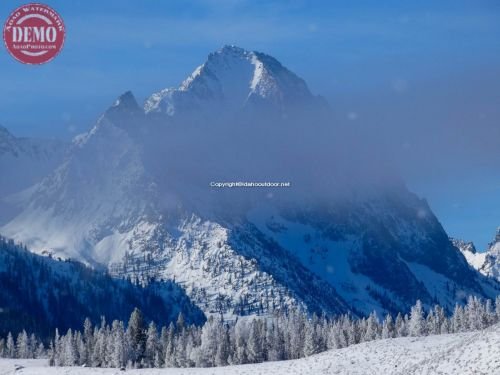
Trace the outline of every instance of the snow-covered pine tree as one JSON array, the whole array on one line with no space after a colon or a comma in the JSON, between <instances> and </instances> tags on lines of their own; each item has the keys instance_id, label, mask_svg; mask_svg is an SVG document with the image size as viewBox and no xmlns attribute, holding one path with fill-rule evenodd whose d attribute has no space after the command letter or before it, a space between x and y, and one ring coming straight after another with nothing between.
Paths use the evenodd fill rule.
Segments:
<instances>
[{"instance_id":1,"label":"snow-covered pine tree","mask_svg":"<svg viewBox=\"0 0 500 375\"><path fill-rule=\"evenodd\" d=\"M304 337L305 335L304 348L304 356L310 356L316 354L320 351L319 344L319 339L317 335L316 327L317 323L317 318L315 314L312 320L306 321L305 326L305 332Z\"/></svg>"},{"instance_id":2,"label":"snow-covered pine tree","mask_svg":"<svg viewBox=\"0 0 500 375\"><path fill-rule=\"evenodd\" d=\"M62 353L62 343L61 338L59 334L59 331L56 327L55 334L53 345L53 353L54 365L57 366L61 366L60 354Z\"/></svg>"},{"instance_id":3,"label":"snow-covered pine tree","mask_svg":"<svg viewBox=\"0 0 500 375\"><path fill-rule=\"evenodd\" d=\"M196 349L201 345L200 334L201 336L200 330L195 327L190 327L193 328L187 331L185 347L186 357L186 367L194 367L196 364L195 355ZM232 363L228 358L228 363L230 364Z\"/></svg>"},{"instance_id":4,"label":"snow-covered pine tree","mask_svg":"<svg viewBox=\"0 0 500 375\"><path fill-rule=\"evenodd\" d=\"M91 367L106 367L106 359L105 355L106 351L106 340L104 328L102 326L101 328L95 327L94 330L94 338L93 336L94 345L93 350L91 354Z\"/></svg>"},{"instance_id":5,"label":"snow-covered pine tree","mask_svg":"<svg viewBox=\"0 0 500 375\"><path fill-rule=\"evenodd\" d=\"M31 352L29 342L29 338L26 331L24 330L20 332L17 338L16 343L16 348L17 358L21 358L25 359L28 358L32 358L33 356Z\"/></svg>"},{"instance_id":6,"label":"snow-covered pine tree","mask_svg":"<svg viewBox=\"0 0 500 375\"><path fill-rule=\"evenodd\" d=\"M318 340L318 352L322 352L327 350L327 337L326 337L328 326L328 321L325 314L324 313L320 319L319 317L315 328L316 332L316 336Z\"/></svg>"},{"instance_id":7,"label":"snow-covered pine tree","mask_svg":"<svg viewBox=\"0 0 500 375\"><path fill-rule=\"evenodd\" d=\"M78 365L83 365L87 363L86 349L85 344L83 340L83 336L81 332L77 331L75 335L75 344L77 356L78 360L77 361Z\"/></svg>"},{"instance_id":8,"label":"snow-covered pine tree","mask_svg":"<svg viewBox=\"0 0 500 375\"><path fill-rule=\"evenodd\" d=\"M184 330L185 326L185 321L184 316L182 312L180 312L177 319L176 324L176 328L177 332L181 332Z\"/></svg>"},{"instance_id":9,"label":"snow-covered pine tree","mask_svg":"<svg viewBox=\"0 0 500 375\"><path fill-rule=\"evenodd\" d=\"M166 336L162 335L162 344L164 348L164 367L175 367L174 344L175 346L174 326L172 321L166 331Z\"/></svg>"},{"instance_id":10,"label":"snow-covered pine tree","mask_svg":"<svg viewBox=\"0 0 500 375\"><path fill-rule=\"evenodd\" d=\"M39 342L37 347L35 351L35 358L41 358L45 355L46 351L43 342Z\"/></svg>"},{"instance_id":11,"label":"snow-covered pine tree","mask_svg":"<svg viewBox=\"0 0 500 375\"><path fill-rule=\"evenodd\" d=\"M375 311L370 314L366 320L366 328L363 337L363 341L372 341L378 338L378 319Z\"/></svg>"},{"instance_id":12,"label":"snow-covered pine tree","mask_svg":"<svg viewBox=\"0 0 500 375\"><path fill-rule=\"evenodd\" d=\"M296 309L290 313L289 322L288 328L290 337L290 350L288 358L293 359L299 358L303 355L304 349L305 325L306 317Z\"/></svg>"},{"instance_id":13,"label":"snow-covered pine tree","mask_svg":"<svg viewBox=\"0 0 500 375\"><path fill-rule=\"evenodd\" d=\"M422 304L420 300L417 300L416 304L411 308L408 331L410 336L422 336L425 332L424 313Z\"/></svg>"},{"instance_id":14,"label":"snow-covered pine tree","mask_svg":"<svg viewBox=\"0 0 500 375\"><path fill-rule=\"evenodd\" d=\"M39 343L37 337L34 335L36 334L31 333L31 334L29 337L29 345L31 358L36 358L36 351Z\"/></svg>"},{"instance_id":15,"label":"snow-covered pine tree","mask_svg":"<svg viewBox=\"0 0 500 375\"><path fill-rule=\"evenodd\" d=\"M407 336L407 329L405 320L401 314L402 313L398 313L395 323L395 329L396 337L403 337Z\"/></svg>"},{"instance_id":16,"label":"snow-covered pine tree","mask_svg":"<svg viewBox=\"0 0 500 375\"><path fill-rule=\"evenodd\" d=\"M285 359L285 349L284 336L280 327L278 324L278 320L273 320L270 325L266 333L266 350L268 354L268 361L277 361Z\"/></svg>"},{"instance_id":17,"label":"snow-covered pine tree","mask_svg":"<svg viewBox=\"0 0 500 375\"><path fill-rule=\"evenodd\" d=\"M93 329L92 324L89 318L86 318L84 322L83 329L83 339L85 350L80 352L80 360L82 364L90 365L91 357L93 351L94 345L94 340Z\"/></svg>"},{"instance_id":18,"label":"snow-covered pine tree","mask_svg":"<svg viewBox=\"0 0 500 375\"><path fill-rule=\"evenodd\" d=\"M147 330L146 337L146 342L144 356L144 360L147 367L154 367L155 357L158 352L160 347L158 333L155 322L150 322Z\"/></svg>"},{"instance_id":19,"label":"snow-covered pine tree","mask_svg":"<svg viewBox=\"0 0 500 375\"><path fill-rule=\"evenodd\" d=\"M233 364L244 364L248 363L247 346L248 339L249 333L247 324L241 318L236 323L234 329L234 333L235 339L234 337L235 346L233 358Z\"/></svg>"},{"instance_id":20,"label":"snow-covered pine tree","mask_svg":"<svg viewBox=\"0 0 500 375\"><path fill-rule=\"evenodd\" d=\"M451 320L451 331L454 333L461 332L466 330L466 325L464 313L464 309L460 305L456 304Z\"/></svg>"},{"instance_id":21,"label":"snow-covered pine tree","mask_svg":"<svg viewBox=\"0 0 500 375\"><path fill-rule=\"evenodd\" d=\"M168 332L167 327L163 326L161 329L159 340L159 343L158 358L155 359L155 362L157 362L157 367L156 365L154 366L159 368L164 367L165 355L165 350L167 345L168 337Z\"/></svg>"},{"instance_id":22,"label":"snow-covered pine tree","mask_svg":"<svg viewBox=\"0 0 500 375\"><path fill-rule=\"evenodd\" d=\"M495 314L492 301L489 299L487 299L484 308L484 313L483 320L482 325L483 323L483 328L485 328L491 325L495 322Z\"/></svg>"},{"instance_id":23,"label":"snow-covered pine tree","mask_svg":"<svg viewBox=\"0 0 500 375\"><path fill-rule=\"evenodd\" d=\"M49 344L48 355L48 362L49 366L56 366L56 362L55 357L56 356L54 343L52 340Z\"/></svg>"},{"instance_id":24,"label":"snow-covered pine tree","mask_svg":"<svg viewBox=\"0 0 500 375\"><path fill-rule=\"evenodd\" d=\"M350 317L347 314L344 318L344 323L342 327L344 335L346 339L346 346L357 344L361 341L362 333L362 327L361 327L364 323L364 319L362 319L357 322L352 321Z\"/></svg>"},{"instance_id":25,"label":"snow-covered pine tree","mask_svg":"<svg viewBox=\"0 0 500 375\"><path fill-rule=\"evenodd\" d=\"M215 358L215 366L225 366L229 364L228 360L231 355L229 331L228 327L223 323L218 326L219 330L218 334L219 340L218 346Z\"/></svg>"},{"instance_id":26,"label":"snow-covered pine tree","mask_svg":"<svg viewBox=\"0 0 500 375\"><path fill-rule=\"evenodd\" d=\"M384 339L393 338L395 335L395 329L393 319L391 315L387 314L383 322L382 327L381 338Z\"/></svg>"},{"instance_id":27,"label":"snow-covered pine tree","mask_svg":"<svg viewBox=\"0 0 500 375\"><path fill-rule=\"evenodd\" d=\"M131 349L131 360L136 363L141 363L144 357L145 348L146 344L146 332L144 318L141 311L139 309L135 308L131 314L127 328L127 337L130 343Z\"/></svg>"},{"instance_id":28,"label":"snow-covered pine tree","mask_svg":"<svg viewBox=\"0 0 500 375\"><path fill-rule=\"evenodd\" d=\"M0 358L5 358L6 356L6 348L5 339L1 338L0 339Z\"/></svg>"},{"instance_id":29,"label":"snow-covered pine tree","mask_svg":"<svg viewBox=\"0 0 500 375\"><path fill-rule=\"evenodd\" d=\"M441 306L437 305L435 306L434 307L434 319L433 334L441 334L448 333L448 323L445 311Z\"/></svg>"},{"instance_id":30,"label":"snow-covered pine tree","mask_svg":"<svg viewBox=\"0 0 500 375\"><path fill-rule=\"evenodd\" d=\"M186 350L186 342L187 338L186 335L186 331L183 327L182 330L177 332L177 335L175 339L174 338L175 346L174 344L175 350L175 360L177 364L177 366L182 367L186 367L188 360Z\"/></svg>"},{"instance_id":31,"label":"snow-covered pine tree","mask_svg":"<svg viewBox=\"0 0 500 375\"><path fill-rule=\"evenodd\" d=\"M201 354L200 360L204 367L213 367L215 364L215 358L217 351L219 338L218 335L219 331L218 327L219 321L212 316L211 315L205 324L202 329L200 354Z\"/></svg>"},{"instance_id":32,"label":"snow-covered pine tree","mask_svg":"<svg viewBox=\"0 0 500 375\"><path fill-rule=\"evenodd\" d=\"M466 329L471 330L477 330L482 328L482 316L483 314L482 309L482 305L477 297L473 296L469 296L467 303L464 309L465 321L466 325Z\"/></svg>"},{"instance_id":33,"label":"snow-covered pine tree","mask_svg":"<svg viewBox=\"0 0 500 375\"><path fill-rule=\"evenodd\" d=\"M249 334L247 346L248 358L249 363L257 363L262 362L264 358L263 347L262 324L263 326L262 320L258 319L253 319L250 324Z\"/></svg>"},{"instance_id":34,"label":"snow-covered pine tree","mask_svg":"<svg viewBox=\"0 0 500 375\"><path fill-rule=\"evenodd\" d=\"M341 340L340 327L338 322L329 322L328 326L327 343L327 349L334 349L341 348L342 346Z\"/></svg>"},{"instance_id":35,"label":"snow-covered pine tree","mask_svg":"<svg viewBox=\"0 0 500 375\"><path fill-rule=\"evenodd\" d=\"M77 362L76 348L74 343L72 330L68 329L67 333L61 339L61 347L62 351L59 353L60 357L60 363L64 366L74 366Z\"/></svg>"},{"instance_id":36,"label":"snow-covered pine tree","mask_svg":"<svg viewBox=\"0 0 500 375\"><path fill-rule=\"evenodd\" d=\"M121 321L114 320L112 323L111 334L111 347L110 366L113 367L120 368L126 366L129 354L128 342L126 339L124 325Z\"/></svg>"}]
</instances>

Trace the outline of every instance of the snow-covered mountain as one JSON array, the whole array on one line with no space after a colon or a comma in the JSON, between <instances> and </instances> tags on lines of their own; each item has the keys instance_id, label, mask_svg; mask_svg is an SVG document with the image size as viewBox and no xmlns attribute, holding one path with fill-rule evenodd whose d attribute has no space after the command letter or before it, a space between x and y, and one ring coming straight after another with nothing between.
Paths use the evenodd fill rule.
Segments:
<instances>
[{"instance_id":1,"label":"snow-covered mountain","mask_svg":"<svg viewBox=\"0 0 500 375\"><path fill-rule=\"evenodd\" d=\"M459 239L454 238L450 238L450 239L454 246L458 248L462 253L466 259L469 264L476 270L480 270L484 264L486 256L486 253L477 252L476 248L473 242L469 242Z\"/></svg>"},{"instance_id":2,"label":"snow-covered mountain","mask_svg":"<svg viewBox=\"0 0 500 375\"><path fill-rule=\"evenodd\" d=\"M0 196L11 193L30 186L35 182L49 173L53 168L61 163L66 149L66 143L57 140L26 138L15 137L4 127L0 126L0 170L2 174L2 183L0 186Z\"/></svg>"},{"instance_id":3,"label":"snow-covered mountain","mask_svg":"<svg viewBox=\"0 0 500 375\"><path fill-rule=\"evenodd\" d=\"M20 138L13 135L4 127L0 126L0 173L1 177L0 190L0 225L6 221L10 215L11 216L18 211L18 197L12 197L11 195L29 187L43 178L62 162L66 149L66 144L60 141L29 138Z\"/></svg>"},{"instance_id":4,"label":"snow-covered mountain","mask_svg":"<svg viewBox=\"0 0 500 375\"><path fill-rule=\"evenodd\" d=\"M314 120L291 123L284 114L310 110L312 105L322 106L323 101L312 95L303 81L269 56L232 47L225 47L209 56L207 61L177 89L168 89L152 96L142 109L130 92L124 94L104 113L88 133L76 139L64 162L52 173L32 188L25 198L25 209L0 229L0 233L20 241L39 252L47 250L59 256L78 259L92 265L105 265L115 276L127 276L147 283L150 279L175 279L195 303L207 313L250 314L297 306L326 314L379 312L407 310L418 298L428 305L438 302L449 309L469 294L493 297L497 286L469 267L464 257L451 242L427 203L408 191L401 182L361 185L358 179L337 180L329 175L341 175L329 158L318 178L317 170L304 161L318 162L315 152L288 153L295 140L299 146L315 135ZM222 191L208 188L209 182L219 179L270 178L294 176L295 190ZM318 155L331 149L332 130L329 126L320 141L326 140L326 148L317 147ZM321 194L312 194L310 179L320 179ZM192 121L183 122L178 113L185 113L204 126L192 127ZM270 108L282 115L268 119ZM225 112L232 120L220 124ZM252 126L246 126L248 116L252 117ZM284 139L286 148L276 147ZM305 177L296 173L304 170Z\"/></svg>"},{"instance_id":5,"label":"snow-covered mountain","mask_svg":"<svg viewBox=\"0 0 500 375\"><path fill-rule=\"evenodd\" d=\"M500 281L500 227L498 227L496 233L494 240L489 244L489 248L486 253L485 262L481 268L481 272L496 279Z\"/></svg>"},{"instance_id":6,"label":"snow-covered mountain","mask_svg":"<svg viewBox=\"0 0 500 375\"><path fill-rule=\"evenodd\" d=\"M495 237L485 252L477 252L473 243L455 239L451 239L456 247L460 249L470 265L475 269L486 276L496 279L500 281L500 227L497 229Z\"/></svg>"},{"instance_id":7,"label":"snow-covered mountain","mask_svg":"<svg viewBox=\"0 0 500 375\"><path fill-rule=\"evenodd\" d=\"M326 104L322 98L312 95L304 81L272 57L263 53L247 51L235 46L225 46L219 50L209 55L207 61L195 69L193 73L177 88L168 88L152 95L146 102L145 107L146 113L162 113L169 116L197 112L218 112L223 107L225 112L238 112L243 110L266 109L274 110L281 115L288 115L297 104L302 107L307 106L318 109Z\"/></svg>"}]
</instances>

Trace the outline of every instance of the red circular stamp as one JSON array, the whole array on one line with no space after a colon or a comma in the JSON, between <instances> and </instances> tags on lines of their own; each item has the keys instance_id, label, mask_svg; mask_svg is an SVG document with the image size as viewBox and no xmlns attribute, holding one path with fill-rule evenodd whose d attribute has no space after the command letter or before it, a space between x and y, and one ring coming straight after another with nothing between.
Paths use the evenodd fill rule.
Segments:
<instances>
[{"instance_id":1,"label":"red circular stamp","mask_svg":"<svg viewBox=\"0 0 500 375\"><path fill-rule=\"evenodd\" d=\"M60 52L63 46L65 38L65 28L63 20L55 10L46 5L37 3L31 3L19 7L13 11L4 24L3 33L4 42L9 53L17 60L22 63L29 64L42 64L50 61Z\"/></svg>"}]
</instances>

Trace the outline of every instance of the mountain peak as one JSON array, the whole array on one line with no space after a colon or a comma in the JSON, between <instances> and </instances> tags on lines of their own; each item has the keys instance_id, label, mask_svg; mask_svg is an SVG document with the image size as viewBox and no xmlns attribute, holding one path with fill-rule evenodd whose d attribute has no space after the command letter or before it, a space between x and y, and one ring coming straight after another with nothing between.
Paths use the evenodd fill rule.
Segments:
<instances>
[{"instance_id":1,"label":"mountain peak","mask_svg":"<svg viewBox=\"0 0 500 375\"><path fill-rule=\"evenodd\" d=\"M500 227L498 227L495 233L495 237L493 239L488 245L489 248L491 249L498 246L499 250L500 248Z\"/></svg>"},{"instance_id":2,"label":"mountain peak","mask_svg":"<svg viewBox=\"0 0 500 375\"><path fill-rule=\"evenodd\" d=\"M146 101L145 108L146 113L152 112L161 113L172 116L182 113L211 112L215 113L226 112L237 112L249 106L266 109L270 109L283 115L288 111L307 107L314 103L324 105L323 100L311 94L305 81L286 68L276 59L266 54L254 51L249 51L234 45L226 45L216 51L209 54L205 63L196 68L190 76L182 82L179 88L168 88L154 94Z\"/></svg>"},{"instance_id":3,"label":"mountain peak","mask_svg":"<svg viewBox=\"0 0 500 375\"><path fill-rule=\"evenodd\" d=\"M131 91L126 91L126 92L119 96L116 100L112 106L113 107L117 107L133 109L140 108L135 98L135 97Z\"/></svg>"},{"instance_id":4,"label":"mountain peak","mask_svg":"<svg viewBox=\"0 0 500 375\"><path fill-rule=\"evenodd\" d=\"M478 252L477 251L473 242L470 242L450 237L450 240L455 247L456 247L463 253L467 252L472 254L476 254Z\"/></svg>"},{"instance_id":5,"label":"mountain peak","mask_svg":"<svg viewBox=\"0 0 500 375\"><path fill-rule=\"evenodd\" d=\"M131 91L126 91L117 98L113 104L105 113L105 118L111 120L117 124L130 121L130 116L134 117L135 115L139 115L143 113L143 109L139 106L135 97Z\"/></svg>"},{"instance_id":6,"label":"mountain peak","mask_svg":"<svg viewBox=\"0 0 500 375\"><path fill-rule=\"evenodd\" d=\"M495 236L493 240L489 245L489 249L490 251L494 250L498 252L500 256L500 228L499 226L496 230Z\"/></svg>"},{"instance_id":7,"label":"mountain peak","mask_svg":"<svg viewBox=\"0 0 500 375\"><path fill-rule=\"evenodd\" d=\"M494 240L488 245L488 249L484 252L477 252L472 242L468 242L456 239L450 238L452 242L462 253L470 265L484 275L491 277L500 281L500 228L497 228Z\"/></svg>"},{"instance_id":8,"label":"mountain peak","mask_svg":"<svg viewBox=\"0 0 500 375\"><path fill-rule=\"evenodd\" d=\"M77 145L80 147L97 134L99 129L108 128L110 124L122 129L131 129L132 126L136 124L137 118L144 115L144 111L138 104L135 97L131 91L126 91L117 98L114 102L97 121L94 127L87 132L76 136L73 140L73 144Z\"/></svg>"},{"instance_id":9,"label":"mountain peak","mask_svg":"<svg viewBox=\"0 0 500 375\"><path fill-rule=\"evenodd\" d=\"M220 54L224 54L243 55L250 54L251 52L235 45L224 45L223 47L218 50L214 53L210 54L210 55L219 53Z\"/></svg>"},{"instance_id":10,"label":"mountain peak","mask_svg":"<svg viewBox=\"0 0 500 375\"><path fill-rule=\"evenodd\" d=\"M496 231L495 237L493 241L489 245L489 247L486 253L485 261L482 267L482 272L489 276L495 278L500 282L500 227L498 227Z\"/></svg>"}]
</instances>

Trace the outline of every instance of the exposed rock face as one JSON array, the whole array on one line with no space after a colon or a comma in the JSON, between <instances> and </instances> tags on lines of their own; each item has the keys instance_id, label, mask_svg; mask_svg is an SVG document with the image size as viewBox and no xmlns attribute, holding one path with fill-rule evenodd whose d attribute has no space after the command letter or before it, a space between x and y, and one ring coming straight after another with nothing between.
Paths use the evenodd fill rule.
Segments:
<instances>
[{"instance_id":1,"label":"exposed rock face","mask_svg":"<svg viewBox=\"0 0 500 375\"><path fill-rule=\"evenodd\" d=\"M464 255L470 265L484 275L500 281L500 227L498 227L494 239L489 245L487 250L484 252L478 253L471 242L466 242L461 240L451 239L453 243Z\"/></svg>"}]
</instances>

